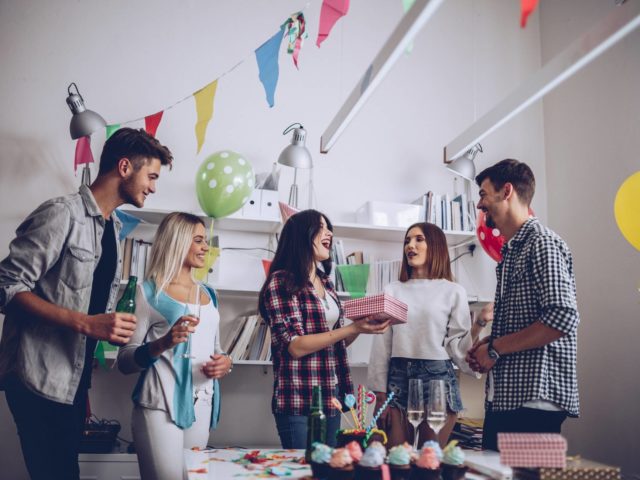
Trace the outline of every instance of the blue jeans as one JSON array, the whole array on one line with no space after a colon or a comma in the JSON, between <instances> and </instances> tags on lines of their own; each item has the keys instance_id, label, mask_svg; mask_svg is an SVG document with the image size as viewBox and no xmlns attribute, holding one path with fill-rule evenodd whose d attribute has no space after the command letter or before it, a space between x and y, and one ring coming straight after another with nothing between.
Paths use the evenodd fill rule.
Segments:
<instances>
[{"instance_id":1,"label":"blue jeans","mask_svg":"<svg viewBox=\"0 0 640 480\"><path fill-rule=\"evenodd\" d=\"M277 428L283 449L305 449L307 441L307 416L298 415L274 414ZM336 434L340 427L340 415L327 416L326 443L330 446L334 447L336 443Z\"/></svg>"},{"instance_id":2,"label":"blue jeans","mask_svg":"<svg viewBox=\"0 0 640 480\"><path fill-rule=\"evenodd\" d=\"M429 380L436 379L441 379L445 381L446 389L446 397L448 408L452 412L456 413L463 409L458 383L451 360L430 360L410 359L398 357L393 357L390 361L388 376L388 392L395 391L395 396L392 402L393 405L403 410L407 409L408 379L421 379L423 383L423 396L425 405L428 405L429 393Z\"/></svg>"}]
</instances>

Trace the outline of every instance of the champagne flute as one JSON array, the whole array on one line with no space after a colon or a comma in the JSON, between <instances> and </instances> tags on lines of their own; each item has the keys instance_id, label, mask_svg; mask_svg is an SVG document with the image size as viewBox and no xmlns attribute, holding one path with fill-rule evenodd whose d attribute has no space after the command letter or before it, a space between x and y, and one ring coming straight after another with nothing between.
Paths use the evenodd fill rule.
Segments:
<instances>
[{"instance_id":1,"label":"champagne flute","mask_svg":"<svg viewBox=\"0 0 640 480\"><path fill-rule=\"evenodd\" d=\"M194 306L194 311L192 312L189 311L189 299L187 299L187 303L185 305L185 315L189 315L196 318L200 319L200 285L196 283L195 285L196 289L196 296ZM187 332L187 338L185 352L180 357L187 359L191 359L195 358L191 353L191 334ZM188 326L188 322L186 322Z\"/></svg>"},{"instance_id":2,"label":"champagne flute","mask_svg":"<svg viewBox=\"0 0 640 480\"><path fill-rule=\"evenodd\" d=\"M430 380L429 387L429 396L427 410L427 422L431 429L437 434L445 425L447 418L447 411L445 383L441 378L436 380Z\"/></svg>"},{"instance_id":3,"label":"champagne flute","mask_svg":"<svg viewBox=\"0 0 640 480\"><path fill-rule=\"evenodd\" d=\"M409 379L408 392L407 414L409 422L413 425L414 431L414 443L413 447L416 451L418 444L418 439L419 435L418 428L424 417L424 410L423 389L422 380L418 379Z\"/></svg>"}]
</instances>

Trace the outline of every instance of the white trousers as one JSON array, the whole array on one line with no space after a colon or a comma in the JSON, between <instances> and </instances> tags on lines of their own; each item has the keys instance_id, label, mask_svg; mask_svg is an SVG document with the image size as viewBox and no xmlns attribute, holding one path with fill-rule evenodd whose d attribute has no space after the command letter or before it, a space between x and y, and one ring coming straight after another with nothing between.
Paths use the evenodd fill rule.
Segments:
<instances>
[{"instance_id":1,"label":"white trousers","mask_svg":"<svg viewBox=\"0 0 640 480\"><path fill-rule=\"evenodd\" d=\"M184 461L183 449L197 448L206 448L208 442L211 413L211 401L203 401L199 399L194 406L196 420L190 428L183 430L174 424L166 411L149 409L137 405L134 409L132 415L132 431L142 480L173 480L188 479Z\"/></svg>"}]
</instances>

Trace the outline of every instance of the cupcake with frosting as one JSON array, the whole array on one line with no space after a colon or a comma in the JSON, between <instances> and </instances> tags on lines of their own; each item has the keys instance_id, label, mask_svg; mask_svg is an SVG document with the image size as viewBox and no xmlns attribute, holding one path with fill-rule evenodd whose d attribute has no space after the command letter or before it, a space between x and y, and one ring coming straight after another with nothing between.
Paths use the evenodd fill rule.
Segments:
<instances>
[{"instance_id":1,"label":"cupcake with frosting","mask_svg":"<svg viewBox=\"0 0 640 480\"><path fill-rule=\"evenodd\" d=\"M439 480L440 476L440 460L439 460L435 449L431 447L423 447L419 454L417 461L415 462L412 474L412 478L419 480Z\"/></svg>"},{"instance_id":2,"label":"cupcake with frosting","mask_svg":"<svg viewBox=\"0 0 640 480\"><path fill-rule=\"evenodd\" d=\"M351 456L353 460L354 464L357 464L361 459L363 455L363 451L359 443L355 441L351 441L351 442L347 444L344 448L348 451Z\"/></svg>"},{"instance_id":3,"label":"cupcake with frosting","mask_svg":"<svg viewBox=\"0 0 640 480\"><path fill-rule=\"evenodd\" d=\"M350 480L354 478L354 468L352 456L346 448L336 448L332 453L329 463L330 468L329 473L329 479L342 480Z\"/></svg>"},{"instance_id":4,"label":"cupcake with frosting","mask_svg":"<svg viewBox=\"0 0 640 480\"><path fill-rule=\"evenodd\" d=\"M312 445L311 460L310 464L311 466L313 477L318 480L328 480L330 468L329 464L333 449L327 445L322 443L317 442Z\"/></svg>"},{"instance_id":5,"label":"cupcake with frosting","mask_svg":"<svg viewBox=\"0 0 640 480\"><path fill-rule=\"evenodd\" d=\"M413 450L412 446L405 442L404 444L395 446L390 449L388 455L387 460L390 470L392 480L409 480L411 472L411 466L412 460L415 461L417 456Z\"/></svg>"},{"instance_id":6,"label":"cupcake with frosting","mask_svg":"<svg viewBox=\"0 0 640 480\"><path fill-rule=\"evenodd\" d=\"M443 468L443 480L459 480L465 477L465 474L468 469L464 464L465 456L464 451L457 445L458 441L453 439L443 450L443 458L442 462Z\"/></svg>"},{"instance_id":7,"label":"cupcake with frosting","mask_svg":"<svg viewBox=\"0 0 640 480\"><path fill-rule=\"evenodd\" d=\"M366 448L362 457L356 467L356 479L361 480L380 480L382 477L382 472L381 468L384 463L386 455L386 449L380 442L374 441Z\"/></svg>"},{"instance_id":8,"label":"cupcake with frosting","mask_svg":"<svg viewBox=\"0 0 640 480\"><path fill-rule=\"evenodd\" d=\"M439 461L442 462L443 456L443 452L438 441L432 440L426 440L423 445L422 448L428 447L433 448Z\"/></svg>"}]
</instances>

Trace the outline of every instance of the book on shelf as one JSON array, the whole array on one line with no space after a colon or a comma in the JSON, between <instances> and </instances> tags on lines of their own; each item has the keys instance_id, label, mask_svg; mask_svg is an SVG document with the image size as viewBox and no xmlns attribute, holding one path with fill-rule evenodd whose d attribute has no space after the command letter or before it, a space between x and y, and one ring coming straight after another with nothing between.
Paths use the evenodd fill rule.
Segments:
<instances>
[{"instance_id":1,"label":"book on shelf","mask_svg":"<svg viewBox=\"0 0 640 480\"><path fill-rule=\"evenodd\" d=\"M264 361L271 361L271 336L270 329L267 325L259 358L259 360Z\"/></svg>"},{"instance_id":2,"label":"book on shelf","mask_svg":"<svg viewBox=\"0 0 640 480\"><path fill-rule=\"evenodd\" d=\"M347 259L347 264L354 265L359 265L364 263L364 256L362 251L355 251L347 256L346 261Z\"/></svg>"},{"instance_id":3,"label":"book on shelf","mask_svg":"<svg viewBox=\"0 0 640 480\"><path fill-rule=\"evenodd\" d=\"M249 342L254 332L255 327L259 319L259 315L249 315L247 319L240 336L235 346L229 353L234 361L244 359Z\"/></svg>"},{"instance_id":4,"label":"book on shelf","mask_svg":"<svg viewBox=\"0 0 640 480\"><path fill-rule=\"evenodd\" d=\"M225 330L221 337L221 347L224 352L231 353L235 346L247 320L247 316L240 316L234 320L229 328Z\"/></svg>"},{"instance_id":5,"label":"book on shelf","mask_svg":"<svg viewBox=\"0 0 640 480\"><path fill-rule=\"evenodd\" d=\"M258 319L249 338L248 344L242 359L247 360L257 360L258 351L261 346L260 339L261 331L264 332L264 323L259 316Z\"/></svg>"}]
</instances>

